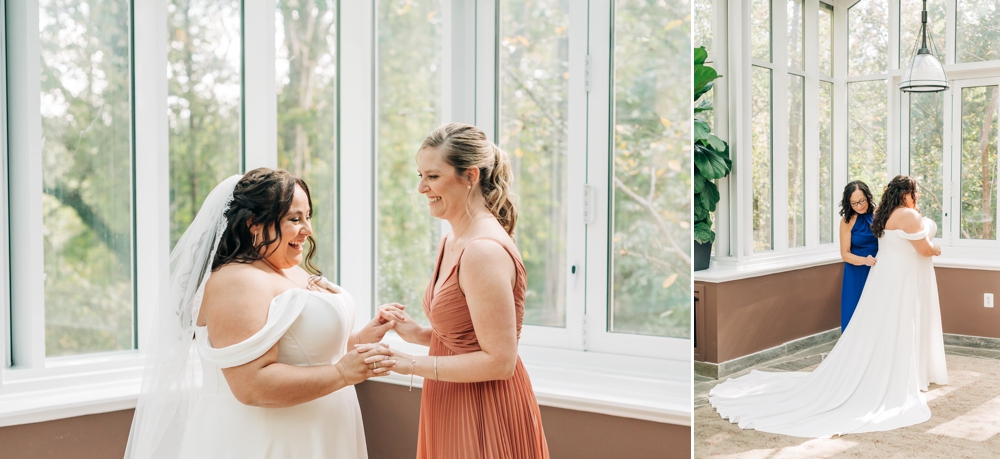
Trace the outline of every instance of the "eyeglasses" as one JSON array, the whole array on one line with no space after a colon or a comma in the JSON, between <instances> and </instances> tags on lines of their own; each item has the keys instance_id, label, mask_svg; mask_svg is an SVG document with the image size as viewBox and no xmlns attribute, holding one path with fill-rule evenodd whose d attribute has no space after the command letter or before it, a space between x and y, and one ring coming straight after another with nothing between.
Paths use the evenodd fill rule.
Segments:
<instances>
[{"instance_id":1,"label":"eyeglasses","mask_svg":"<svg viewBox=\"0 0 1000 459\"><path fill-rule=\"evenodd\" d=\"M851 201L850 204L852 208L856 208L861 206L867 203L867 200L864 198L860 200L855 202L856 201Z\"/></svg>"}]
</instances>

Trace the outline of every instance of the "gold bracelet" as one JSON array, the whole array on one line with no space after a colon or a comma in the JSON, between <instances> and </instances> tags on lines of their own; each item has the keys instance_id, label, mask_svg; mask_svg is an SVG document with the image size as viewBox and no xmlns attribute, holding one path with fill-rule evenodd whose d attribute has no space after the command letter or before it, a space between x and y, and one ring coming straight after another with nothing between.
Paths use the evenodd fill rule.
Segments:
<instances>
[{"instance_id":1,"label":"gold bracelet","mask_svg":"<svg viewBox=\"0 0 1000 459\"><path fill-rule=\"evenodd\" d=\"M411 375L409 387L408 391L412 391L413 380L413 376L416 370L415 365L416 367L416 361L414 357L412 360L411 358L411 363L413 367L411 371Z\"/></svg>"},{"instance_id":2,"label":"gold bracelet","mask_svg":"<svg viewBox=\"0 0 1000 459\"><path fill-rule=\"evenodd\" d=\"M434 356L434 380L436 381L438 380L437 367L437 356Z\"/></svg>"}]
</instances>

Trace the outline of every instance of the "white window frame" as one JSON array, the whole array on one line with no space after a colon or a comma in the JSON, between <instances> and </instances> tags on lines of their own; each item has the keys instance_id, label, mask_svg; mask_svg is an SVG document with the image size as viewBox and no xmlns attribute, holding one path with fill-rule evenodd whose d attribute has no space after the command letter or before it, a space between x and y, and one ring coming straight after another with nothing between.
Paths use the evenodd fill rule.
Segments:
<instances>
[{"instance_id":1,"label":"white window frame","mask_svg":"<svg viewBox=\"0 0 1000 459\"><path fill-rule=\"evenodd\" d=\"M4 66L0 81L17 91L4 91L0 97L11 97L0 108L0 116L17 112L0 125L0 134L9 136L1 147L3 175L10 178L9 189L0 190L1 235L0 254L5 291L0 348L16 366L0 365L0 427L133 408L138 394L152 313L166 280L169 255L169 134L167 114L167 2L133 2L133 141L134 185L136 319L139 350L45 358L42 259L38 257L42 244L41 189L41 127L38 66L39 44L38 0L24 0L3 6ZM611 0L571 1L571 45L570 112L586 111L590 117L571 125L570 148L575 160L569 172L569 243L586 248L591 269L568 250L567 267L578 264L576 279L568 275L566 328L555 332L549 327L524 326L520 353L531 374L539 402L545 405L691 426L691 341L607 333L607 251L607 172L598 167L608 162L609 59L597 59L591 70L596 91L584 92L586 47L592 53L610 53L608 36L586 35L586 28L610 22ZM377 55L375 2L338 1L338 110L352 116L337 116L338 196L348 189L351 196L338 204L338 282L349 288L358 306L356 328L371 320L375 296L375 196ZM498 0L442 0L446 21L445 62L445 114L452 119L478 124L493 139L497 133L497 62ZM245 52L243 73L242 162L244 169L277 166L277 104L274 43L276 0L243 1L241 30ZM582 191L585 180L598 189L598 221L584 226ZM383 382L409 384L408 377L393 375ZM387 342L406 348L392 333Z\"/></svg>"},{"instance_id":2,"label":"white window frame","mask_svg":"<svg viewBox=\"0 0 1000 459\"><path fill-rule=\"evenodd\" d=\"M776 238L774 251L755 253L752 249L752 182L750 156L751 107L750 78L751 65L767 64L751 59L749 4L715 0L714 67L727 77L716 83L716 134L730 142L733 170L730 176L719 181L721 199L715 222L717 236L712 269L695 273L695 281L720 282L832 263L840 261L837 208L841 189L847 182L848 82L884 79L887 93L887 178L908 172L909 156L907 110L909 98L897 88L904 72L899 66L900 46L900 0L888 0L889 29L887 67L882 74L848 77L848 11L860 0L831 0L823 2L834 6L834 74L832 79L819 75L818 68L807 61L807 109L818 100L809 94L814 84L808 75L813 72L820 81L832 81L834 90L833 147L833 243L818 244L817 184L818 180L815 146L809 144L818 126L816 119L806 121L807 165L806 177L807 243L803 248L779 250ZM946 211L936 242L946 248L943 256L935 258L935 265L941 267L1000 270L1000 242L988 241L976 247L953 241L954 237L942 237L943 232L954 233L951 222L959 205L955 196L957 153L951 153L953 90L945 91L945 181ZM949 79L953 81L1000 76L1000 61L955 64L957 0L947 0L945 66ZM776 35L784 32L784 21L781 28L772 27L772 57L776 63L783 63L777 53L787 49L786 43ZM818 0L806 0L807 30L817 30L808 23L814 20ZM779 198L774 205L775 235L781 234L777 223L787 221L787 214L778 214ZM806 36L807 56L816 54L818 44L812 36ZM772 100L783 100L784 88L775 81L772 90ZM784 6L784 0L772 0L772 10L777 13L776 5ZM774 139L783 138L775 130ZM772 24L780 20L775 13ZM777 149L773 169L777 166Z\"/></svg>"}]
</instances>

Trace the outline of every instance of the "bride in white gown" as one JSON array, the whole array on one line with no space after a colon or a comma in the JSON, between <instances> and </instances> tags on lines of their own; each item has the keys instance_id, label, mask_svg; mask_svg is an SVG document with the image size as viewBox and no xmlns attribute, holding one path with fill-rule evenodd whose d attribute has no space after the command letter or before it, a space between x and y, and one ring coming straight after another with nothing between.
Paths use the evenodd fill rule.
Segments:
<instances>
[{"instance_id":1,"label":"bride in white gown","mask_svg":"<svg viewBox=\"0 0 1000 459\"><path fill-rule=\"evenodd\" d=\"M263 168L227 179L214 189L171 254L170 284L155 312L151 336L145 348L146 368L125 458L367 458L367 450L358 400L353 385L373 376L385 376L394 363L387 348L377 343L394 322L373 320L358 332L352 333L355 315L353 299L347 292L320 277L310 261L316 243L311 238L312 205L307 184L286 172Z\"/></svg>"},{"instance_id":2,"label":"bride in white gown","mask_svg":"<svg viewBox=\"0 0 1000 459\"><path fill-rule=\"evenodd\" d=\"M922 218L916 208L918 193L916 181L909 176L897 176L886 186L872 226L873 234L879 238L878 260L871 271L851 322L827 358L813 372L763 372L755 370L745 376L725 381L710 391L710 402L722 416L742 428L800 437L820 438L844 434L891 430L924 422L931 416L924 394L930 383L947 384L947 379L938 293L931 256L940 255L940 248L932 242L937 229L933 220Z\"/></svg>"}]
</instances>

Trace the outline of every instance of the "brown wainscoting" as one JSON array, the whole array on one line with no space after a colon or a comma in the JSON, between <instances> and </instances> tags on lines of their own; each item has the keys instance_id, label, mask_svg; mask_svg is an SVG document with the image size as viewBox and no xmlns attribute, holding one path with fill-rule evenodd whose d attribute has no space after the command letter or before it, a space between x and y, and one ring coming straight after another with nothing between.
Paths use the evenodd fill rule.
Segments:
<instances>
[{"instance_id":1,"label":"brown wainscoting","mask_svg":"<svg viewBox=\"0 0 1000 459\"><path fill-rule=\"evenodd\" d=\"M840 327L840 290L842 279L842 263L837 263L721 283L695 282L695 290L700 292L701 309L696 309L695 324L699 327L698 350L694 360L712 363L723 363L795 340ZM1000 270L984 270L937 267L936 274L944 333L977 337L1000 338L1000 304L991 309L983 306L983 293L994 293L995 300L1000 300Z\"/></svg>"},{"instance_id":2,"label":"brown wainscoting","mask_svg":"<svg viewBox=\"0 0 1000 459\"><path fill-rule=\"evenodd\" d=\"M695 282L696 289L702 284L704 291L704 338L699 338L699 348L703 348L699 361L721 363L777 346L796 339L826 331L840 326L839 303L843 264L838 263L719 283Z\"/></svg>"},{"instance_id":3,"label":"brown wainscoting","mask_svg":"<svg viewBox=\"0 0 1000 459\"><path fill-rule=\"evenodd\" d=\"M68 418L44 422L4 427L0 428L0 456L4 459L97 459L122 458L126 447L134 410L121 411Z\"/></svg>"},{"instance_id":4,"label":"brown wainscoting","mask_svg":"<svg viewBox=\"0 0 1000 459\"><path fill-rule=\"evenodd\" d=\"M691 458L690 427L542 406L541 411L548 446L552 459L603 459L608 458L653 459ZM366 382L357 386L363 416L370 459L394 459L415 457L419 418L420 390L416 388L411 392L404 386L378 382ZM382 432L391 433L393 440L404 439L400 442L379 442L378 438Z\"/></svg>"},{"instance_id":5,"label":"brown wainscoting","mask_svg":"<svg viewBox=\"0 0 1000 459\"><path fill-rule=\"evenodd\" d=\"M1000 305L995 304L1000 298L1000 271L950 268L935 268L941 307L943 333L992 338L1000 338ZM994 308L984 308L984 293L994 293Z\"/></svg>"},{"instance_id":6,"label":"brown wainscoting","mask_svg":"<svg viewBox=\"0 0 1000 459\"><path fill-rule=\"evenodd\" d=\"M541 412L551 457L555 459L654 458L658 459L689 458L691 454L691 427L667 424L543 406ZM133 409L44 422L0 428L0 456L4 459L95 459L122 458L125 449L133 414ZM395 459L415 457L419 418L420 390L381 382L366 382L356 386L363 417L370 459Z\"/></svg>"}]
</instances>

